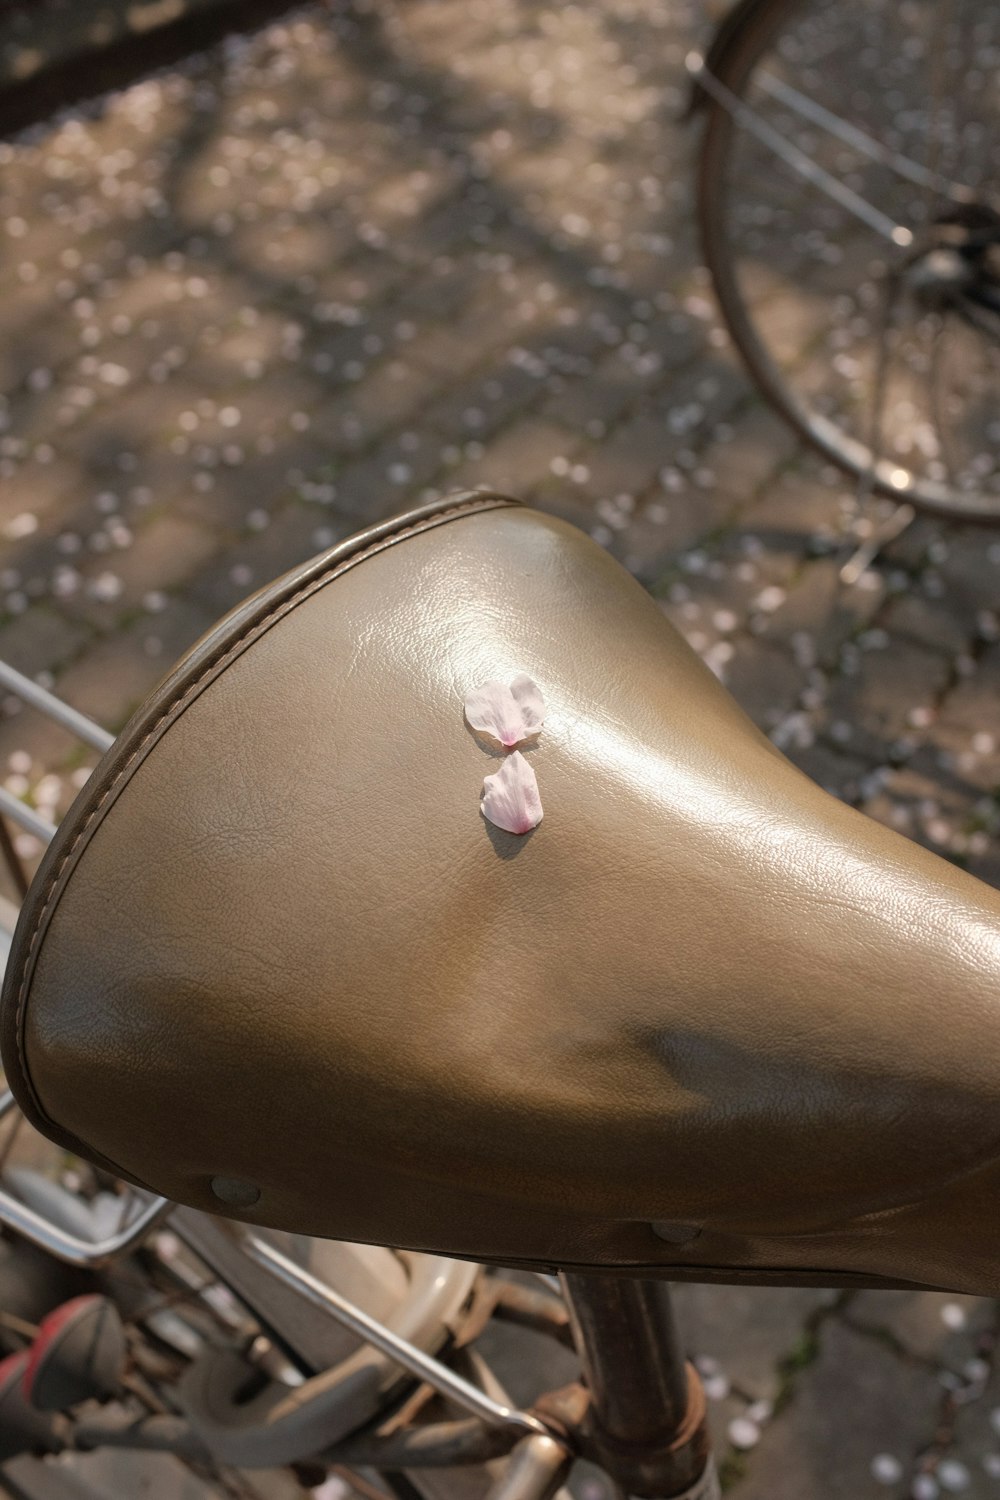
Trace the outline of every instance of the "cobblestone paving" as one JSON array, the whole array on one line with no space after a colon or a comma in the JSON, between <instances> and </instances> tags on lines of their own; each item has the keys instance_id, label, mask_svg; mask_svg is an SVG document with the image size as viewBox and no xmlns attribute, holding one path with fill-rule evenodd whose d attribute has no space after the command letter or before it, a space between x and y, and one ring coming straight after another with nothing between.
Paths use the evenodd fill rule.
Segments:
<instances>
[{"instance_id":1,"label":"cobblestone paving","mask_svg":"<svg viewBox=\"0 0 1000 1500\"><path fill-rule=\"evenodd\" d=\"M691 224L692 127L678 122L684 55L709 22L689 0L591 0L550 8L525 0L385 0L336 15L316 6L0 145L0 391L0 655L115 729L179 653L248 590L361 526L461 485L503 487L580 525L632 570L775 743L828 789L994 883L1000 881L1000 616L1000 533L919 521L850 588L838 584L839 538L849 490L763 407L718 325ZM679 1295L684 1326L702 1358L730 1491L741 1498L1000 1495L1000 1409L994 1305L966 1297L686 1288ZM5 701L0 729L0 772L9 788L56 817L85 779L91 763L66 736Z\"/></svg>"}]
</instances>

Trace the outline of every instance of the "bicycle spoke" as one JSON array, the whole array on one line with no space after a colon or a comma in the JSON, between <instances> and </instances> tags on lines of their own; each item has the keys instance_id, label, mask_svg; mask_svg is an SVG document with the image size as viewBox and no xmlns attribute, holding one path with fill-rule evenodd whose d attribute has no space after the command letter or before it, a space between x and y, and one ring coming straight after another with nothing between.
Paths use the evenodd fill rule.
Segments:
<instances>
[{"instance_id":1,"label":"bicycle spoke","mask_svg":"<svg viewBox=\"0 0 1000 1500\"><path fill-rule=\"evenodd\" d=\"M872 461L859 477L855 500L855 516L860 519L864 508L872 501L877 468L884 458L883 425L888 385L888 374L894 328L894 319L898 304L900 286L899 277L891 277L885 284L878 339L871 405L871 423L867 442ZM856 583L885 544L899 535L911 522L915 514L911 506L901 504L883 527L874 526L865 542L840 569L840 579L846 584Z\"/></svg>"},{"instance_id":2,"label":"bicycle spoke","mask_svg":"<svg viewBox=\"0 0 1000 1500\"><path fill-rule=\"evenodd\" d=\"M1000 104L1000 8L957 0L763 0L744 31L697 74L710 115L700 180L700 210L709 267L732 335L762 390L811 442L848 471L865 477L858 503L877 492L953 515L1000 520L1000 474L996 393L1000 386L1000 203L995 185ZM879 352L884 329L879 311L891 282L898 305L889 349Z\"/></svg>"},{"instance_id":3,"label":"bicycle spoke","mask_svg":"<svg viewBox=\"0 0 1000 1500\"><path fill-rule=\"evenodd\" d=\"M955 471L954 454L949 440L947 423L943 416L943 386L942 377L945 336L944 317L938 317L932 337L928 377L929 406L934 428L937 452L934 456L944 467L944 482L951 482Z\"/></svg>"},{"instance_id":4,"label":"bicycle spoke","mask_svg":"<svg viewBox=\"0 0 1000 1500\"><path fill-rule=\"evenodd\" d=\"M930 187L957 203L967 204L976 200L974 190L926 168L888 147L857 127L851 124L770 73L762 71L757 82L765 93L869 158L891 168L900 176L916 185Z\"/></svg>"},{"instance_id":5,"label":"bicycle spoke","mask_svg":"<svg viewBox=\"0 0 1000 1500\"><path fill-rule=\"evenodd\" d=\"M905 248L912 244L913 236L911 229L897 223L816 163L806 153L784 138L704 67L696 74L699 82L711 96L725 108L739 125L768 148L802 178L818 188L886 240L900 248Z\"/></svg>"}]
</instances>

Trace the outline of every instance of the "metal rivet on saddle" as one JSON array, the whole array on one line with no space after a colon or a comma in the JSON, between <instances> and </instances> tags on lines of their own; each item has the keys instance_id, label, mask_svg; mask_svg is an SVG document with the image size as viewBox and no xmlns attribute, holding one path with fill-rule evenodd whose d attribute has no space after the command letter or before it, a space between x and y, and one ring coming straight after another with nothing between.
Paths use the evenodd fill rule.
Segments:
<instances>
[{"instance_id":1,"label":"metal rivet on saddle","mask_svg":"<svg viewBox=\"0 0 1000 1500\"><path fill-rule=\"evenodd\" d=\"M244 1180L222 1176L212 1177L210 1185L213 1195L221 1202L231 1207L246 1208L258 1203L261 1195L260 1188L254 1183Z\"/></svg>"}]
</instances>

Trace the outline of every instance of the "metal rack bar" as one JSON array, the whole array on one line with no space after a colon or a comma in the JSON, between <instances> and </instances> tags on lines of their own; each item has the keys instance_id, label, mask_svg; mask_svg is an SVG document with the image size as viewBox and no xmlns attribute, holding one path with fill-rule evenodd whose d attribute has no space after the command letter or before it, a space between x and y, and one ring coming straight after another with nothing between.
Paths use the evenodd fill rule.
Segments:
<instances>
[{"instance_id":1,"label":"metal rack bar","mask_svg":"<svg viewBox=\"0 0 1000 1500\"><path fill-rule=\"evenodd\" d=\"M519 1428L528 1433L550 1438L556 1436L537 1416L496 1402L470 1382L396 1334L252 1233L246 1233L243 1242L249 1256L339 1321L359 1337L490 1425Z\"/></svg>"},{"instance_id":2,"label":"metal rack bar","mask_svg":"<svg viewBox=\"0 0 1000 1500\"><path fill-rule=\"evenodd\" d=\"M97 1268L123 1253L143 1238L150 1229L172 1209L173 1204L165 1198L151 1198L132 1222L114 1234L98 1240L86 1240L68 1232L0 1188L0 1222L55 1258L72 1265ZM13 1095L8 1089L0 1097L0 1120L16 1106Z\"/></svg>"},{"instance_id":3,"label":"metal rack bar","mask_svg":"<svg viewBox=\"0 0 1000 1500\"><path fill-rule=\"evenodd\" d=\"M0 661L0 686L38 710L92 747L103 753L114 741L115 737L88 717L71 707L5 662Z\"/></svg>"},{"instance_id":4,"label":"metal rack bar","mask_svg":"<svg viewBox=\"0 0 1000 1500\"><path fill-rule=\"evenodd\" d=\"M0 786L0 812L47 845L55 835L57 827L2 786Z\"/></svg>"}]
</instances>

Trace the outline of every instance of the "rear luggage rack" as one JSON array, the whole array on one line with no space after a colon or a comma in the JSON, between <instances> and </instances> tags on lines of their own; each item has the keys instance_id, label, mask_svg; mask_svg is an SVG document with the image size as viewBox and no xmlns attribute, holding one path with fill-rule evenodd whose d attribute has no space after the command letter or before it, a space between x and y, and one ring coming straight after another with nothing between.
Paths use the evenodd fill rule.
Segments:
<instances>
[{"instance_id":1,"label":"rear luggage rack","mask_svg":"<svg viewBox=\"0 0 1000 1500\"><path fill-rule=\"evenodd\" d=\"M38 1207L32 1207L0 1186L0 1223L58 1259L72 1265L96 1268L133 1248L172 1207L169 1200L133 1189L124 1207L118 1230L94 1241L74 1235ZM113 744L115 736L8 664L0 660L0 687L71 733L89 747L103 753ZM29 884L28 877L14 843L7 820L47 845L55 835L56 826L9 790L0 785L0 852L18 891L23 896ZM0 897L0 969L6 963L17 917L15 903ZM8 1089L0 1094L0 1123L18 1108L13 1095Z\"/></svg>"}]
</instances>

